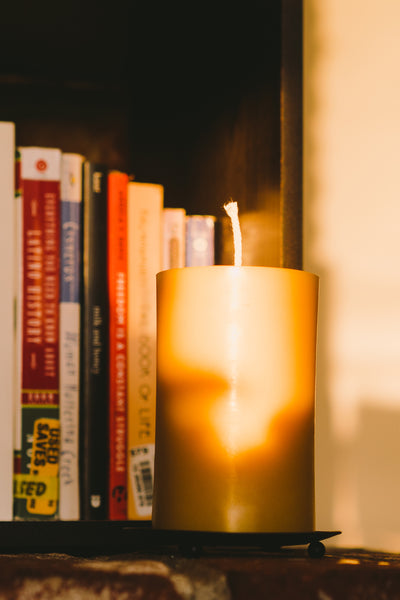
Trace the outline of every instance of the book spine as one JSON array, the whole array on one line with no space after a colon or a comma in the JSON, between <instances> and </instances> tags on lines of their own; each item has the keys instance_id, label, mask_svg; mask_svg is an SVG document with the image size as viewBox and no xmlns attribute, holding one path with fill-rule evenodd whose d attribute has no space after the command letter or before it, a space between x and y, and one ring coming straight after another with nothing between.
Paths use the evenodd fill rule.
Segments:
<instances>
[{"instance_id":1,"label":"book spine","mask_svg":"<svg viewBox=\"0 0 400 600\"><path fill-rule=\"evenodd\" d=\"M156 274L161 268L161 223L163 203L163 187L159 185L134 182L129 182L128 187L128 380L128 519L147 520L151 519L154 465L156 382Z\"/></svg>"},{"instance_id":2,"label":"book spine","mask_svg":"<svg viewBox=\"0 0 400 600\"><path fill-rule=\"evenodd\" d=\"M209 266L215 264L215 244L214 240L215 236L215 217L207 215L190 215L186 217L186 259L185 266Z\"/></svg>"},{"instance_id":3,"label":"book spine","mask_svg":"<svg viewBox=\"0 0 400 600\"><path fill-rule=\"evenodd\" d=\"M109 448L110 452L109 461L109 510L108 515L110 520L125 520L127 516L127 488L126 484L127 472L126 448L127 440L127 197L128 175L117 171L111 171L108 176L108 274L109 296Z\"/></svg>"},{"instance_id":4,"label":"book spine","mask_svg":"<svg viewBox=\"0 0 400 600\"><path fill-rule=\"evenodd\" d=\"M58 517L59 457L60 443L59 402L59 331L60 201L61 151L56 149L25 147L20 149L20 178L22 226L21 273L21 347L20 418L21 432L20 437L21 447L16 463L18 470L14 475L14 518L19 519L53 519Z\"/></svg>"},{"instance_id":5,"label":"book spine","mask_svg":"<svg viewBox=\"0 0 400 600\"><path fill-rule=\"evenodd\" d=\"M14 425L13 429L14 439L13 494L13 518L18 513L17 504L22 502L17 500L17 490L18 478L21 474L22 425L21 391L22 375L22 306L23 272L23 253L22 249L23 229L23 212L21 170L21 155L17 147L16 149L15 156L15 232L16 243L15 245L14 266L15 275L14 284L14 346L15 350L14 355L15 360L13 393L14 399L13 407L14 413Z\"/></svg>"},{"instance_id":6,"label":"book spine","mask_svg":"<svg viewBox=\"0 0 400 600\"><path fill-rule=\"evenodd\" d=\"M185 266L185 227L186 211L182 208L164 208L162 216L162 269L179 268Z\"/></svg>"},{"instance_id":7,"label":"book spine","mask_svg":"<svg viewBox=\"0 0 400 600\"><path fill-rule=\"evenodd\" d=\"M81 518L87 520L97 520L108 519L108 463L109 459L108 438L108 341L109 337L107 263L107 170L104 166L85 161L83 173L84 185L83 205L83 293L81 309L81 348L80 421L80 468Z\"/></svg>"},{"instance_id":8,"label":"book spine","mask_svg":"<svg viewBox=\"0 0 400 600\"><path fill-rule=\"evenodd\" d=\"M3 259L0 266L0 283L1 287L0 302L0 327L2 339L0 358L0 378L2 390L2 403L0 429L0 471L1 475L0 498L0 521L7 521L13 518L13 492L12 488L13 470L13 427L15 359L14 315L15 265L16 234L15 217L15 124L8 122L0 122L0 199L1 211L0 234L0 254Z\"/></svg>"},{"instance_id":9,"label":"book spine","mask_svg":"<svg viewBox=\"0 0 400 600\"><path fill-rule=\"evenodd\" d=\"M60 468L60 520L76 520L80 518L79 503L79 418L80 334L81 250L82 174L83 157L79 154L63 153L62 158L61 196L60 259L60 413L61 435Z\"/></svg>"}]
</instances>

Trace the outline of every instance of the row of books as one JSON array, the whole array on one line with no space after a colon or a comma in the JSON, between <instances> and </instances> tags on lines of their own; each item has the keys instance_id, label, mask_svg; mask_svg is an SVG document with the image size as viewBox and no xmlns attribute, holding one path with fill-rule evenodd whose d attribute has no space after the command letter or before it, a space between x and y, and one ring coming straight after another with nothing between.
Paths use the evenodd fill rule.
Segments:
<instances>
[{"instance_id":1,"label":"row of books","mask_svg":"<svg viewBox=\"0 0 400 600\"><path fill-rule=\"evenodd\" d=\"M156 273L165 268L215 264L215 217L187 215L183 208L165 208L163 185L137 182L127 174L87 160L79 154L67 153L58 148L26 147L15 148L15 125L0 121L1 281L2 291L0 295L1 343L0 379L2 388L0 468L0 520L25 519L116 519L151 519L155 427Z\"/></svg>"}]
</instances>

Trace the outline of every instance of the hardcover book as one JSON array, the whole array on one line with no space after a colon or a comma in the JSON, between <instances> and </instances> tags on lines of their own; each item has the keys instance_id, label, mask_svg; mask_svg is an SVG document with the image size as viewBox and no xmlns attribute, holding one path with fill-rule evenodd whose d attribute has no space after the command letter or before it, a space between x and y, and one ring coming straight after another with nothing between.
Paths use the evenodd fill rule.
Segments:
<instances>
[{"instance_id":1,"label":"hardcover book","mask_svg":"<svg viewBox=\"0 0 400 600\"><path fill-rule=\"evenodd\" d=\"M109 391L108 359L109 319L107 269L107 180L108 172L106 166L85 161L83 172L83 205L83 284L81 306L81 373L80 396L80 468L81 518L87 520L107 519L108 515L108 470L109 454L108 431L108 405Z\"/></svg>"},{"instance_id":2,"label":"hardcover book","mask_svg":"<svg viewBox=\"0 0 400 600\"><path fill-rule=\"evenodd\" d=\"M19 320L17 350L20 354L19 389L16 420L17 426L14 481L14 518L19 519L53 519L58 517L58 506L60 433L59 410L59 352L60 212L61 150L52 148L20 147L19 151L18 180L20 211L20 282L17 320Z\"/></svg>"},{"instance_id":3,"label":"hardcover book","mask_svg":"<svg viewBox=\"0 0 400 600\"><path fill-rule=\"evenodd\" d=\"M81 253L82 195L82 174L83 156L72 153L62 153L61 207L60 296L60 413L61 435L60 470L60 520L77 520L80 516L79 483L79 416L80 338Z\"/></svg>"},{"instance_id":4,"label":"hardcover book","mask_svg":"<svg viewBox=\"0 0 400 600\"><path fill-rule=\"evenodd\" d=\"M109 296L109 449L109 520L123 520L127 518L126 453L127 431L127 197L128 175L117 171L111 171L108 176L108 274Z\"/></svg>"},{"instance_id":5,"label":"hardcover book","mask_svg":"<svg viewBox=\"0 0 400 600\"><path fill-rule=\"evenodd\" d=\"M129 182L127 219L128 225L128 518L138 520L150 520L152 511L152 501L154 465L156 383L156 273L161 270L161 224L163 204L163 187L157 184Z\"/></svg>"},{"instance_id":6,"label":"hardcover book","mask_svg":"<svg viewBox=\"0 0 400 600\"><path fill-rule=\"evenodd\" d=\"M0 357L0 370L1 394L0 399L1 411L0 434L0 471L1 475L0 498L0 521L6 521L11 520L13 516L13 491L12 487L13 469L13 425L15 360L15 342L13 326L14 318L13 312L14 302L14 294L16 281L15 274L16 227L15 218L15 124L10 122L0 122L0 204L1 210L0 233L0 256L2 257L0 269L0 328L1 334Z\"/></svg>"}]
</instances>

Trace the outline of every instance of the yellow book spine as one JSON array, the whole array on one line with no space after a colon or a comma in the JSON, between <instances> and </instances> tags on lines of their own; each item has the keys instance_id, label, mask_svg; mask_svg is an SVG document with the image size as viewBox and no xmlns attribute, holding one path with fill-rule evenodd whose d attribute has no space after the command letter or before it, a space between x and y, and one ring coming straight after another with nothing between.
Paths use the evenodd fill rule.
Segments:
<instances>
[{"instance_id":1,"label":"yellow book spine","mask_svg":"<svg viewBox=\"0 0 400 600\"><path fill-rule=\"evenodd\" d=\"M155 420L156 394L156 274L161 270L162 250L161 238L163 197L163 186L156 184L129 182L128 187L127 225L128 229L128 296L127 319L128 333L127 338L128 442L128 510L128 520L151 520L154 470Z\"/></svg>"}]
</instances>

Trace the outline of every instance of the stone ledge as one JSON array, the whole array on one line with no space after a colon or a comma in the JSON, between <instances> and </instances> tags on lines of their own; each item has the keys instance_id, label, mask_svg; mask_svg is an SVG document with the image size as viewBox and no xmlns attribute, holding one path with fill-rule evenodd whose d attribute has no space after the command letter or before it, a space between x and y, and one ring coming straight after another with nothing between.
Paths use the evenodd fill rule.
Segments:
<instances>
[{"instance_id":1,"label":"stone ledge","mask_svg":"<svg viewBox=\"0 0 400 600\"><path fill-rule=\"evenodd\" d=\"M62 554L16 554L0 555L0 600L12 598L16 600L90 600L94 599L109 600L250 600L282 599L317 600L387 600L400 598L400 555L355 550L331 549L322 559L311 559L302 550L286 550L272 554L209 555L198 558L185 558L178 556L142 556L136 553L101 557L81 557Z\"/></svg>"}]
</instances>

